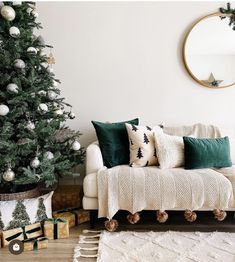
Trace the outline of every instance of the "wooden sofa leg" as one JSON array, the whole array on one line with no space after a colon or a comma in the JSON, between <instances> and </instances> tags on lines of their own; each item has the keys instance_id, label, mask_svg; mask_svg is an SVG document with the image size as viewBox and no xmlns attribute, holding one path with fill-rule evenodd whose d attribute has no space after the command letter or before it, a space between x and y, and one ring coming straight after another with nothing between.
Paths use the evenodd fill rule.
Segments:
<instances>
[{"instance_id":1,"label":"wooden sofa leg","mask_svg":"<svg viewBox=\"0 0 235 262\"><path fill-rule=\"evenodd\" d=\"M94 229L95 228L95 224L97 220L97 210L90 210L90 229Z\"/></svg>"}]
</instances>

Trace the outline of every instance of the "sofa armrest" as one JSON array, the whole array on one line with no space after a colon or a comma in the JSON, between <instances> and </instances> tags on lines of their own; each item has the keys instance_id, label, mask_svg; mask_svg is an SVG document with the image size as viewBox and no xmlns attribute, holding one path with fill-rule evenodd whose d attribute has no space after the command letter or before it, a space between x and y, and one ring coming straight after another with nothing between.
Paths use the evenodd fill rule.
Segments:
<instances>
[{"instance_id":1,"label":"sofa armrest","mask_svg":"<svg viewBox=\"0 0 235 262\"><path fill-rule=\"evenodd\" d=\"M88 174L97 172L100 169L104 167L103 159L102 156L100 148L98 142L95 142L91 144L87 147L86 154L86 175Z\"/></svg>"}]
</instances>

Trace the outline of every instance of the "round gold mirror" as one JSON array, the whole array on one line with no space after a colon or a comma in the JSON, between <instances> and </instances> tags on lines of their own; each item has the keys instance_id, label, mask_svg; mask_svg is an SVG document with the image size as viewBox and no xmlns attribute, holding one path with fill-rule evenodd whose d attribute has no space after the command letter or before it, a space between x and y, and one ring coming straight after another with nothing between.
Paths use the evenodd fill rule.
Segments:
<instances>
[{"instance_id":1,"label":"round gold mirror","mask_svg":"<svg viewBox=\"0 0 235 262\"><path fill-rule=\"evenodd\" d=\"M202 85L211 88L222 88L231 86L235 84L235 32L229 25L229 18L227 14L215 13L204 17L195 23L186 36L183 47L183 58L185 66L192 78ZM225 18L221 20L220 16L225 16Z\"/></svg>"}]
</instances>

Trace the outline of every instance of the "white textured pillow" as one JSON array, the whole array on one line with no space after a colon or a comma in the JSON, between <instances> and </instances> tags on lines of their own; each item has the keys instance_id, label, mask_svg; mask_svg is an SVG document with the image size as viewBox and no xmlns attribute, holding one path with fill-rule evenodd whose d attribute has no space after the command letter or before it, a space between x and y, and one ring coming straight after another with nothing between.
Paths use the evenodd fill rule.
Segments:
<instances>
[{"instance_id":1,"label":"white textured pillow","mask_svg":"<svg viewBox=\"0 0 235 262\"><path fill-rule=\"evenodd\" d=\"M52 217L51 199L53 194L53 191L49 193L36 198L21 200L4 201L0 201L0 230L5 230L20 227L42 221L48 218Z\"/></svg>"},{"instance_id":2,"label":"white textured pillow","mask_svg":"<svg viewBox=\"0 0 235 262\"><path fill-rule=\"evenodd\" d=\"M155 132L154 134L156 147L157 151L157 156L160 168L163 169L169 168L180 167L184 165L184 147L183 138L178 136L173 136L162 133L164 132L158 133L160 132Z\"/></svg>"},{"instance_id":3,"label":"white textured pillow","mask_svg":"<svg viewBox=\"0 0 235 262\"><path fill-rule=\"evenodd\" d=\"M145 166L156 165L158 164L155 145L154 138L154 132L156 129L159 133L164 131L158 126L154 127L153 129L147 126L138 126L125 123L128 134L130 146L130 166L135 167L141 167Z\"/></svg>"}]
</instances>

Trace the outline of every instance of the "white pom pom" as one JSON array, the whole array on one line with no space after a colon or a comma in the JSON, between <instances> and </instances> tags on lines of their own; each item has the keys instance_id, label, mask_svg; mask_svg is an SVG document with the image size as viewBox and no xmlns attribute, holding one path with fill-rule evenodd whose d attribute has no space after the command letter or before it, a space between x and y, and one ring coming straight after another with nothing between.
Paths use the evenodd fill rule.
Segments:
<instances>
[{"instance_id":1,"label":"white pom pom","mask_svg":"<svg viewBox=\"0 0 235 262\"><path fill-rule=\"evenodd\" d=\"M33 122L29 121L28 122L26 126L26 128L30 130L34 130L35 128L35 124Z\"/></svg>"},{"instance_id":2,"label":"white pom pom","mask_svg":"<svg viewBox=\"0 0 235 262\"><path fill-rule=\"evenodd\" d=\"M48 151L46 152L45 152L44 156L48 159L50 160L54 158L54 154L52 152Z\"/></svg>"}]
</instances>

